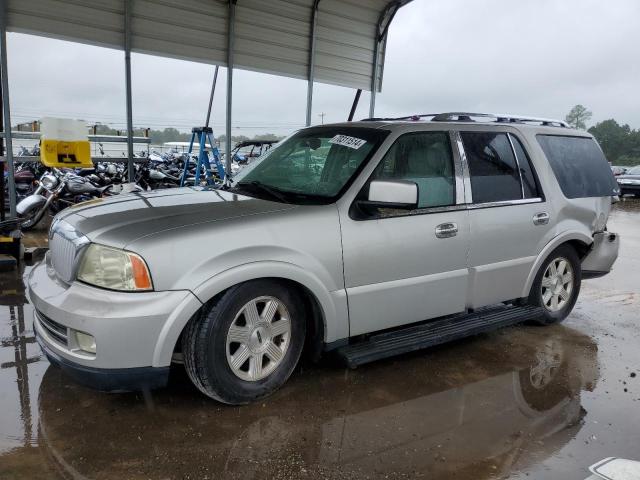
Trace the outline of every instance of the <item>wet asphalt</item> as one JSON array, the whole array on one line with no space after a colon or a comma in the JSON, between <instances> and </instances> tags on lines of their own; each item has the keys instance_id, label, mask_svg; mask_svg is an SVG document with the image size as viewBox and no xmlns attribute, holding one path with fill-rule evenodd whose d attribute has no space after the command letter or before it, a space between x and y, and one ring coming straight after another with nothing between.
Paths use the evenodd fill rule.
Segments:
<instances>
[{"instance_id":1,"label":"wet asphalt","mask_svg":"<svg viewBox=\"0 0 640 480\"><path fill-rule=\"evenodd\" d=\"M200 395L177 366L168 388L144 394L101 394L76 385L42 357L32 334L32 309L25 299L22 276L30 267L16 273L0 273L0 479L157 479L376 478L483 479L487 478L542 479L586 479L588 466L609 455L640 459L640 200L626 199L616 206L608 227L622 234L621 253L613 273L604 278L585 281L575 310L563 324L549 327L519 326L350 370L329 361L302 364L282 390L258 404L238 408L223 406ZM31 245L41 244L47 235L36 233L28 238Z\"/></svg>"}]
</instances>

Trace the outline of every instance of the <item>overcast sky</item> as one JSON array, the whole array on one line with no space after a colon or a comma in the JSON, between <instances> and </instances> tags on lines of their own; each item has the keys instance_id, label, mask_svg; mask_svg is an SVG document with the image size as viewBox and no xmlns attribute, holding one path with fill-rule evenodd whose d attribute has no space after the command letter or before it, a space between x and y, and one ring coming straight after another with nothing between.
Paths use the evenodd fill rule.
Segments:
<instances>
[{"instance_id":1,"label":"overcast sky","mask_svg":"<svg viewBox=\"0 0 640 480\"><path fill-rule=\"evenodd\" d=\"M561 118L578 102L593 110L592 123L611 117L640 129L640 0L416 0L399 11L390 30L382 94L378 96L376 114L381 116L444 111L468 111L512 113ZM12 33L8 35L10 86L14 123L49 115L105 122L122 127L125 123L123 52ZM136 54L132 55L134 123L139 127L163 128L169 125L184 129L204 122L213 66ZM233 134L286 133L305 124L306 81L235 70ZM325 113L324 122L345 120L355 92L351 89L315 84L313 122L320 123L320 113ZM214 126L220 134L224 128L224 70L221 70L214 106ZM357 118L368 115L368 93L362 95Z\"/></svg>"}]
</instances>

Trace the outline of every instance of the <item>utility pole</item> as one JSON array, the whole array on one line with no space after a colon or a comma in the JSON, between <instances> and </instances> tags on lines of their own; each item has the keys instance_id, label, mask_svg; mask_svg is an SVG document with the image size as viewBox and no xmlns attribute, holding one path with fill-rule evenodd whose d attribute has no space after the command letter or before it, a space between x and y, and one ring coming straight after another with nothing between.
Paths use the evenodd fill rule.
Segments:
<instances>
[{"instance_id":1,"label":"utility pole","mask_svg":"<svg viewBox=\"0 0 640 480\"><path fill-rule=\"evenodd\" d=\"M318 115L320 118L321 116L321 123L323 126L324 122L324 118L326 114L326 113L323 112Z\"/></svg>"}]
</instances>

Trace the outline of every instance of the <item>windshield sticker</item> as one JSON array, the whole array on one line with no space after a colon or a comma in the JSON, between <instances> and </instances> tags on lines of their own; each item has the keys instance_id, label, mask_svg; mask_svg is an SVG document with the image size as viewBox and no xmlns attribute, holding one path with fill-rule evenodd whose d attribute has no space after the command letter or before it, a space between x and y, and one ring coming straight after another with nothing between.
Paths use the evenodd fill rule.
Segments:
<instances>
[{"instance_id":1,"label":"windshield sticker","mask_svg":"<svg viewBox=\"0 0 640 480\"><path fill-rule=\"evenodd\" d=\"M333 138L329 140L329 143L343 146L353 149L357 150L358 149L367 143L368 141L345 135L337 134Z\"/></svg>"}]
</instances>

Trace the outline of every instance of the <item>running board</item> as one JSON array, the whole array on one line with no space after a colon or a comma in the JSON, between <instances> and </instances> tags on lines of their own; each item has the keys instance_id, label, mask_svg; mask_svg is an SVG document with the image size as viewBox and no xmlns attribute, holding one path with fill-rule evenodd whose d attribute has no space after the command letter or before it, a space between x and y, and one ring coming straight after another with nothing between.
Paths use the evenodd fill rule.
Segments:
<instances>
[{"instance_id":1,"label":"running board","mask_svg":"<svg viewBox=\"0 0 640 480\"><path fill-rule=\"evenodd\" d=\"M355 368L360 365L401 354L416 351L441 344L535 319L541 317L542 311L541 307L527 306L500 306L482 309L469 314L461 314L423 323L372 335L365 340L338 348L336 352L349 368Z\"/></svg>"}]
</instances>

